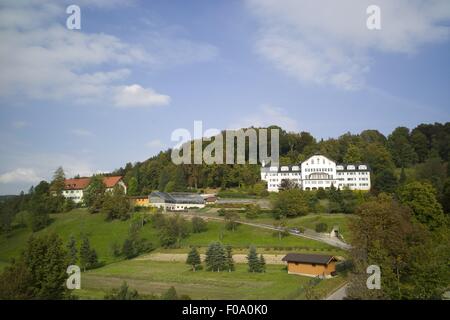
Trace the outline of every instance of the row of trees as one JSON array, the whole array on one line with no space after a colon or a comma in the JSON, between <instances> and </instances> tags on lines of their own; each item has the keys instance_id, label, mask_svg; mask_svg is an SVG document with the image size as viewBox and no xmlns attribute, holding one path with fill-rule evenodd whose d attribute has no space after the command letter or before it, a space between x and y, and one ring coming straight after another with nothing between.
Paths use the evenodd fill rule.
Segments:
<instances>
[{"instance_id":1,"label":"row of trees","mask_svg":"<svg viewBox=\"0 0 450 320\"><path fill-rule=\"evenodd\" d=\"M207 270L216 272L225 271L231 272L235 270L235 266L232 254L232 247L228 245L225 246L219 242L213 242L208 247L205 256L205 263ZM247 256L248 264L248 272L265 272L265 260L262 254L258 257L255 247L251 247ZM196 247L193 247L190 251L187 257L186 264L190 265L193 271L199 270L202 264L200 255Z\"/></svg>"},{"instance_id":2,"label":"row of trees","mask_svg":"<svg viewBox=\"0 0 450 320\"><path fill-rule=\"evenodd\" d=\"M407 168L414 165L425 163L431 159L444 163L448 162L449 157L450 123L436 124L422 124L411 130L404 127L399 127L386 137L377 130L365 130L358 134L347 133L336 139L331 139L317 141L311 134L304 132L297 133L280 130L280 164L289 164L301 162L315 153L319 152L339 162L353 163L358 162L367 162L373 170L374 178L374 189L380 192L387 191L385 181L396 175L395 168ZM183 191L187 188L193 189L206 188L230 188L235 187L251 189L259 180L259 165L190 165L176 166L170 161L171 150L167 150L145 161L133 164L129 163L123 168L117 169L116 174L124 175L124 179L129 186L129 195L148 194L151 190ZM204 142L204 148L210 143ZM248 153L248 144L245 149Z\"/></svg>"}]
</instances>

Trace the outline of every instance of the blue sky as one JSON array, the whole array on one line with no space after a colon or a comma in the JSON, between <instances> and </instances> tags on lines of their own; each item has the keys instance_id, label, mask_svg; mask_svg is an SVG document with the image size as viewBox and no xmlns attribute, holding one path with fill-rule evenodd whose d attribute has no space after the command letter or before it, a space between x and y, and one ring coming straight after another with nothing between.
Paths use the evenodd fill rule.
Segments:
<instances>
[{"instance_id":1,"label":"blue sky","mask_svg":"<svg viewBox=\"0 0 450 320\"><path fill-rule=\"evenodd\" d=\"M277 124L288 130L308 131L318 138L336 137L346 132L358 133L365 129L377 129L387 135L396 126L413 127L420 123L450 121L450 48L449 37L450 5L449 1L375 1L381 10L381 30L371 31L366 28L366 7L374 1L355 0L331 1L257 0L239 1L84 1L6 1L0 4L0 135L0 194L16 193L43 179L48 179L59 164L64 167L68 176L110 171L128 162L141 161L175 144L170 140L171 132L179 127L193 131L193 120L202 120L204 128L220 129ZM81 7L81 30L67 30L65 9L71 3Z\"/></svg>"}]
</instances>

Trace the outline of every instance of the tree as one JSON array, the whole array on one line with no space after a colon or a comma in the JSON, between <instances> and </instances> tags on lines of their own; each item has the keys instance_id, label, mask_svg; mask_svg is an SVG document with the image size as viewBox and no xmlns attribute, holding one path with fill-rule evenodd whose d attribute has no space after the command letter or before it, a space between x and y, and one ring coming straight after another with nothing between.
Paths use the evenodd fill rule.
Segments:
<instances>
[{"instance_id":1,"label":"tree","mask_svg":"<svg viewBox=\"0 0 450 320\"><path fill-rule=\"evenodd\" d=\"M88 237L83 237L80 248L80 260L81 266L85 272L88 269L94 268L98 265L97 255L96 251L90 247L90 242Z\"/></svg>"},{"instance_id":2,"label":"tree","mask_svg":"<svg viewBox=\"0 0 450 320\"><path fill-rule=\"evenodd\" d=\"M226 212L224 217L226 222L225 227L227 230L234 231L236 230L239 224L238 222L239 216L237 213L233 212Z\"/></svg>"},{"instance_id":3,"label":"tree","mask_svg":"<svg viewBox=\"0 0 450 320\"><path fill-rule=\"evenodd\" d=\"M103 204L105 191L106 191L106 186L103 181L103 176L99 175L94 175L91 179L89 185L83 193L83 200L85 204L89 209L90 213L95 213L100 212Z\"/></svg>"},{"instance_id":4,"label":"tree","mask_svg":"<svg viewBox=\"0 0 450 320\"><path fill-rule=\"evenodd\" d=\"M274 209L278 212L280 217L287 217L302 216L307 214L310 210L309 205L309 199L307 193L299 189L295 189L283 191L278 193L273 203Z\"/></svg>"},{"instance_id":5,"label":"tree","mask_svg":"<svg viewBox=\"0 0 450 320\"><path fill-rule=\"evenodd\" d=\"M162 300L179 300L179 297L174 287L172 285L161 297Z\"/></svg>"},{"instance_id":6,"label":"tree","mask_svg":"<svg viewBox=\"0 0 450 320\"><path fill-rule=\"evenodd\" d=\"M30 196L30 200L28 204L28 209L30 213L29 221L32 231L36 232L46 227L50 222L49 214L50 210L49 205L50 201L49 200L50 196L49 193L50 189L50 185L45 181L41 181L33 190Z\"/></svg>"},{"instance_id":7,"label":"tree","mask_svg":"<svg viewBox=\"0 0 450 320\"><path fill-rule=\"evenodd\" d=\"M430 230L427 225L413 220L411 210L384 194L380 194L378 198L368 201L360 206L357 211L358 219L351 220L349 228L351 232L351 242L352 248L350 252L354 268L350 276L350 285L347 292L350 299L440 299L445 291L450 280L447 263L450 258L450 252L448 248L450 237L446 226ZM382 271L381 284L381 290L368 290L366 284L367 276L366 271L367 265L379 265Z\"/></svg>"},{"instance_id":8,"label":"tree","mask_svg":"<svg viewBox=\"0 0 450 320\"><path fill-rule=\"evenodd\" d=\"M282 179L280 183L279 190L290 190L298 188L298 184L291 179Z\"/></svg>"},{"instance_id":9,"label":"tree","mask_svg":"<svg viewBox=\"0 0 450 320\"><path fill-rule=\"evenodd\" d=\"M176 192L181 192L186 190L187 186L187 184L185 174L182 166L178 165L175 171L174 182L173 191Z\"/></svg>"},{"instance_id":10,"label":"tree","mask_svg":"<svg viewBox=\"0 0 450 320\"><path fill-rule=\"evenodd\" d=\"M417 160L417 155L413 147L409 141L409 129L405 127L397 127L388 138L388 146L393 159L397 167L407 167L416 162Z\"/></svg>"},{"instance_id":11,"label":"tree","mask_svg":"<svg viewBox=\"0 0 450 320\"><path fill-rule=\"evenodd\" d=\"M159 236L160 242L163 247L179 247L181 240L189 235L189 227L186 220L178 214L163 219L159 229Z\"/></svg>"},{"instance_id":12,"label":"tree","mask_svg":"<svg viewBox=\"0 0 450 320\"><path fill-rule=\"evenodd\" d=\"M107 300L140 300L140 298L139 293L135 290L131 290L128 285L126 281L124 281L119 289L113 289L109 294L105 295L104 299Z\"/></svg>"},{"instance_id":13,"label":"tree","mask_svg":"<svg viewBox=\"0 0 450 320\"><path fill-rule=\"evenodd\" d=\"M259 258L260 272L265 272L266 270L266 264L264 256L261 254Z\"/></svg>"},{"instance_id":14,"label":"tree","mask_svg":"<svg viewBox=\"0 0 450 320\"><path fill-rule=\"evenodd\" d=\"M344 162L349 163L357 163L362 161L362 156L360 148L354 144L350 144L347 149L347 151L344 157Z\"/></svg>"},{"instance_id":15,"label":"tree","mask_svg":"<svg viewBox=\"0 0 450 320\"><path fill-rule=\"evenodd\" d=\"M197 250L196 247L192 247L192 248L189 253L186 262L186 264L190 265L192 267L192 271L194 271L195 272L197 268L201 265L201 260L200 255Z\"/></svg>"},{"instance_id":16,"label":"tree","mask_svg":"<svg viewBox=\"0 0 450 320\"><path fill-rule=\"evenodd\" d=\"M13 261L11 265L6 267L0 275L0 300L28 300L34 297L34 289L30 284L32 283L33 279L27 266L22 260L17 261Z\"/></svg>"},{"instance_id":17,"label":"tree","mask_svg":"<svg viewBox=\"0 0 450 320\"><path fill-rule=\"evenodd\" d=\"M398 185L398 182L396 177L393 171L389 169L384 169L374 177L373 188L374 192L381 192L394 193Z\"/></svg>"},{"instance_id":18,"label":"tree","mask_svg":"<svg viewBox=\"0 0 450 320\"><path fill-rule=\"evenodd\" d=\"M52 182L51 182L50 186L50 190L58 196L61 196L65 186L65 175L64 171L62 167L58 167L54 173Z\"/></svg>"},{"instance_id":19,"label":"tree","mask_svg":"<svg viewBox=\"0 0 450 320\"><path fill-rule=\"evenodd\" d=\"M207 231L207 224L205 220L199 217L193 217L191 221L192 225L192 232L195 233L199 233Z\"/></svg>"},{"instance_id":20,"label":"tree","mask_svg":"<svg viewBox=\"0 0 450 320\"><path fill-rule=\"evenodd\" d=\"M31 278L29 285L32 289L32 294L33 298L44 299L62 299L67 295L67 291L65 284L67 277L66 271L67 267L67 252L64 250L62 240L58 235L52 233L38 237L30 237L21 258L28 271Z\"/></svg>"},{"instance_id":21,"label":"tree","mask_svg":"<svg viewBox=\"0 0 450 320\"><path fill-rule=\"evenodd\" d=\"M246 205L246 210L245 214L246 218L250 219L254 219L258 217L261 211L260 206L256 204L248 204L250 205Z\"/></svg>"},{"instance_id":22,"label":"tree","mask_svg":"<svg viewBox=\"0 0 450 320\"><path fill-rule=\"evenodd\" d=\"M138 195L138 182L136 178L137 177L131 177L129 181L128 182L128 186L127 191L129 196L134 196Z\"/></svg>"},{"instance_id":23,"label":"tree","mask_svg":"<svg viewBox=\"0 0 450 320\"><path fill-rule=\"evenodd\" d=\"M78 251L76 245L76 240L74 236L72 235L71 235L67 244L68 261L69 265L74 265L77 263L78 259Z\"/></svg>"},{"instance_id":24,"label":"tree","mask_svg":"<svg viewBox=\"0 0 450 320\"><path fill-rule=\"evenodd\" d=\"M418 161L421 162L425 161L428 156L429 152L429 145L427 137L420 130L414 129L411 134L410 138L411 144L413 147L418 157Z\"/></svg>"},{"instance_id":25,"label":"tree","mask_svg":"<svg viewBox=\"0 0 450 320\"><path fill-rule=\"evenodd\" d=\"M103 198L103 202L102 206L100 210L101 213L106 215L106 220L110 221L115 219L122 220L126 220L130 217L131 205L129 200L126 196L122 187L118 185L116 185L111 192L106 192Z\"/></svg>"},{"instance_id":26,"label":"tree","mask_svg":"<svg viewBox=\"0 0 450 320\"><path fill-rule=\"evenodd\" d=\"M260 260L259 259L257 254L256 249L254 246L251 246L249 250L249 252L247 256L248 264L248 271L251 272L261 272Z\"/></svg>"},{"instance_id":27,"label":"tree","mask_svg":"<svg viewBox=\"0 0 450 320\"><path fill-rule=\"evenodd\" d=\"M397 192L400 202L406 205L412 209L415 218L421 223L425 225L432 230L437 228L443 225L445 220L444 211L443 213L442 207L438 201L436 195L436 191L431 184L425 182L423 183L416 181L402 186Z\"/></svg>"},{"instance_id":28,"label":"tree","mask_svg":"<svg viewBox=\"0 0 450 320\"><path fill-rule=\"evenodd\" d=\"M449 213L450 213L450 178L447 178L446 182L445 182L443 190L442 203L443 208L444 212Z\"/></svg>"},{"instance_id":29,"label":"tree","mask_svg":"<svg viewBox=\"0 0 450 320\"><path fill-rule=\"evenodd\" d=\"M323 223L317 223L315 226L315 231L319 233L322 233L327 231L328 230L328 226L327 224L322 222Z\"/></svg>"},{"instance_id":30,"label":"tree","mask_svg":"<svg viewBox=\"0 0 450 320\"><path fill-rule=\"evenodd\" d=\"M229 245L227 245L226 248L226 265L229 272L231 272L235 270L234 261L232 255L232 247Z\"/></svg>"},{"instance_id":31,"label":"tree","mask_svg":"<svg viewBox=\"0 0 450 320\"><path fill-rule=\"evenodd\" d=\"M205 263L207 267L207 270L212 271L216 271L218 272L222 270L227 268L225 250L223 246L220 242L214 242L209 245L207 250L206 252Z\"/></svg>"}]
</instances>

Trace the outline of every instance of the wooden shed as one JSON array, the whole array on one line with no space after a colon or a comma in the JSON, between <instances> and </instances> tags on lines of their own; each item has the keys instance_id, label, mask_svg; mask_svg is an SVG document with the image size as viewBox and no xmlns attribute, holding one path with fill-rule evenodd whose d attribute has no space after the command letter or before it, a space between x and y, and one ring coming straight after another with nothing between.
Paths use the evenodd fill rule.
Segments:
<instances>
[{"instance_id":1,"label":"wooden shed","mask_svg":"<svg viewBox=\"0 0 450 320\"><path fill-rule=\"evenodd\" d=\"M307 254L289 253L281 260L287 262L288 273L314 277L323 277L325 278L333 276L335 274L336 268L335 268L337 259L333 256L329 255L311 254Z\"/></svg>"}]
</instances>

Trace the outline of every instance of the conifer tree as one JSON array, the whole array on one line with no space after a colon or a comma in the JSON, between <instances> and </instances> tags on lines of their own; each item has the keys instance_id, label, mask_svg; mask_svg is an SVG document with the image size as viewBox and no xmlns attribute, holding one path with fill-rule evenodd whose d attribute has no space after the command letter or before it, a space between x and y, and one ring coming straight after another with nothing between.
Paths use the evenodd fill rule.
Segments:
<instances>
[{"instance_id":1,"label":"conifer tree","mask_svg":"<svg viewBox=\"0 0 450 320\"><path fill-rule=\"evenodd\" d=\"M231 272L235 270L234 261L232 255L232 248L229 244L227 247L226 245L226 254L227 252L226 259L226 264L229 272Z\"/></svg>"},{"instance_id":2,"label":"conifer tree","mask_svg":"<svg viewBox=\"0 0 450 320\"><path fill-rule=\"evenodd\" d=\"M78 257L78 251L76 245L76 240L74 236L70 236L69 241L67 245L68 259L68 261L70 265L74 265L77 263Z\"/></svg>"},{"instance_id":3,"label":"conifer tree","mask_svg":"<svg viewBox=\"0 0 450 320\"><path fill-rule=\"evenodd\" d=\"M259 272L265 272L266 268L266 263L263 255L261 253L259 260Z\"/></svg>"},{"instance_id":4,"label":"conifer tree","mask_svg":"<svg viewBox=\"0 0 450 320\"><path fill-rule=\"evenodd\" d=\"M248 269L249 272L260 272L260 262L257 255L256 249L253 245L251 248L250 246L249 252L247 256L248 264L249 268Z\"/></svg>"},{"instance_id":5,"label":"conifer tree","mask_svg":"<svg viewBox=\"0 0 450 320\"><path fill-rule=\"evenodd\" d=\"M201 260L200 255L197 250L196 247L193 247L189 253L186 262L186 264L190 265L192 267L192 271L194 271L195 272L199 265L200 266L201 264Z\"/></svg>"}]
</instances>

